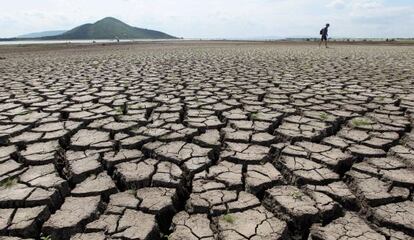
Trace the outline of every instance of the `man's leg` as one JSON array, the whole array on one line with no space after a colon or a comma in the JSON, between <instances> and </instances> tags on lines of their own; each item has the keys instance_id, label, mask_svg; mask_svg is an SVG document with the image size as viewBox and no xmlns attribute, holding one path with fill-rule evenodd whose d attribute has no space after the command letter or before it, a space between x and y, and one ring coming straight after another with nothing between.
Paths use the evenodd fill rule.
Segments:
<instances>
[{"instance_id":1,"label":"man's leg","mask_svg":"<svg viewBox=\"0 0 414 240\"><path fill-rule=\"evenodd\" d=\"M324 43L326 48L328 48L328 40L327 36L323 36L322 39L322 40L326 42Z\"/></svg>"},{"instance_id":2,"label":"man's leg","mask_svg":"<svg viewBox=\"0 0 414 240\"><path fill-rule=\"evenodd\" d=\"M319 43L319 47L321 47L322 43L323 45L324 37L322 36Z\"/></svg>"}]
</instances>

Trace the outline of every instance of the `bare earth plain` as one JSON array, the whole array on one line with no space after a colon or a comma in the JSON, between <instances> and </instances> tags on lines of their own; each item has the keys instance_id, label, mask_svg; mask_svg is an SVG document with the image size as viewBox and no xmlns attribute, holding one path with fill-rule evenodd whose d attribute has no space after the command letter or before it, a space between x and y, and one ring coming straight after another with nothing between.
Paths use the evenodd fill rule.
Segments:
<instances>
[{"instance_id":1,"label":"bare earth plain","mask_svg":"<svg viewBox=\"0 0 414 240\"><path fill-rule=\"evenodd\" d=\"M0 46L0 239L84 240L125 239L214 240L268 239L351 240L414 240L414 130L414 46L335 44L331 49L319 48L313 44L291 43L209 42L154 42L148 43L110 45Z\"/></svg>"}]
</instances>

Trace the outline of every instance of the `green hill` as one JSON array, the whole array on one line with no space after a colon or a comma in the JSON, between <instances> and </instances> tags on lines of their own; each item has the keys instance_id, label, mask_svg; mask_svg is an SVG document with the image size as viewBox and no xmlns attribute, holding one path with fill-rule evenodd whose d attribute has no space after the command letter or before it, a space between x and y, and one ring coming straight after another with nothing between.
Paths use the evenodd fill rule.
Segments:
<instances>
[{"instance_id":1,"label":"green hill","mask_svg":"<svg viewBox=\"0 0 414 240\"><path fill-rule=\"evenodd\" d=\"M107 17L92 24L85 24L77 27L62 34L55 36L44 37L41 39L50 40L63 40L86 39L113 39L117 38L122 39L172 39L177 38L170 35L158 31L133 27L117 19L111 17Z\"/></svg>"}]
</instances>

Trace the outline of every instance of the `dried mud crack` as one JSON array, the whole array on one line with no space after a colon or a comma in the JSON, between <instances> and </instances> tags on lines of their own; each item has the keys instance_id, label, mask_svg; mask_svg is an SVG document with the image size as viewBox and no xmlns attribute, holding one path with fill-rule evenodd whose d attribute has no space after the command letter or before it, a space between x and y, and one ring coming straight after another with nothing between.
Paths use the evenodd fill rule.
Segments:
<instances>
[{"instance_id":1,"label":"dried mud crack","mask_svg":"<svg viewBox=\"0 0 414 240\"><path fill-rule=\"evenodd\" d=\"M414 239L414 90L414 48L406 46L356 46L338 45L327 51L308 45L253 43L184 42L97 46L73 46L51 51L44 47L4 53L0 69L0 239L102 240L117 239L231 240L236 239L326 240L405 240Z\"/></svg>"}]
</instances>

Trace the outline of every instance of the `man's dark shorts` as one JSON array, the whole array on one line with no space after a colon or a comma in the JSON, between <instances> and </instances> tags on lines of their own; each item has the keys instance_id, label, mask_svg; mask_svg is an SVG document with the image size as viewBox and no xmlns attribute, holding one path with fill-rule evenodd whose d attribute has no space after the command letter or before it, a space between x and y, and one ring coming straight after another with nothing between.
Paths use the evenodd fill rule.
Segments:
<instances>
[{"instance_id":1,"label":"man's dark shorts","mask_svg":"<svg viewBox=\"0 0 414 240\"><path fill-rule=\"evenodd\" d=\"M327 41L327 35L322 35L321 40L323 41Z\"/></svg>"}]
</instances>

